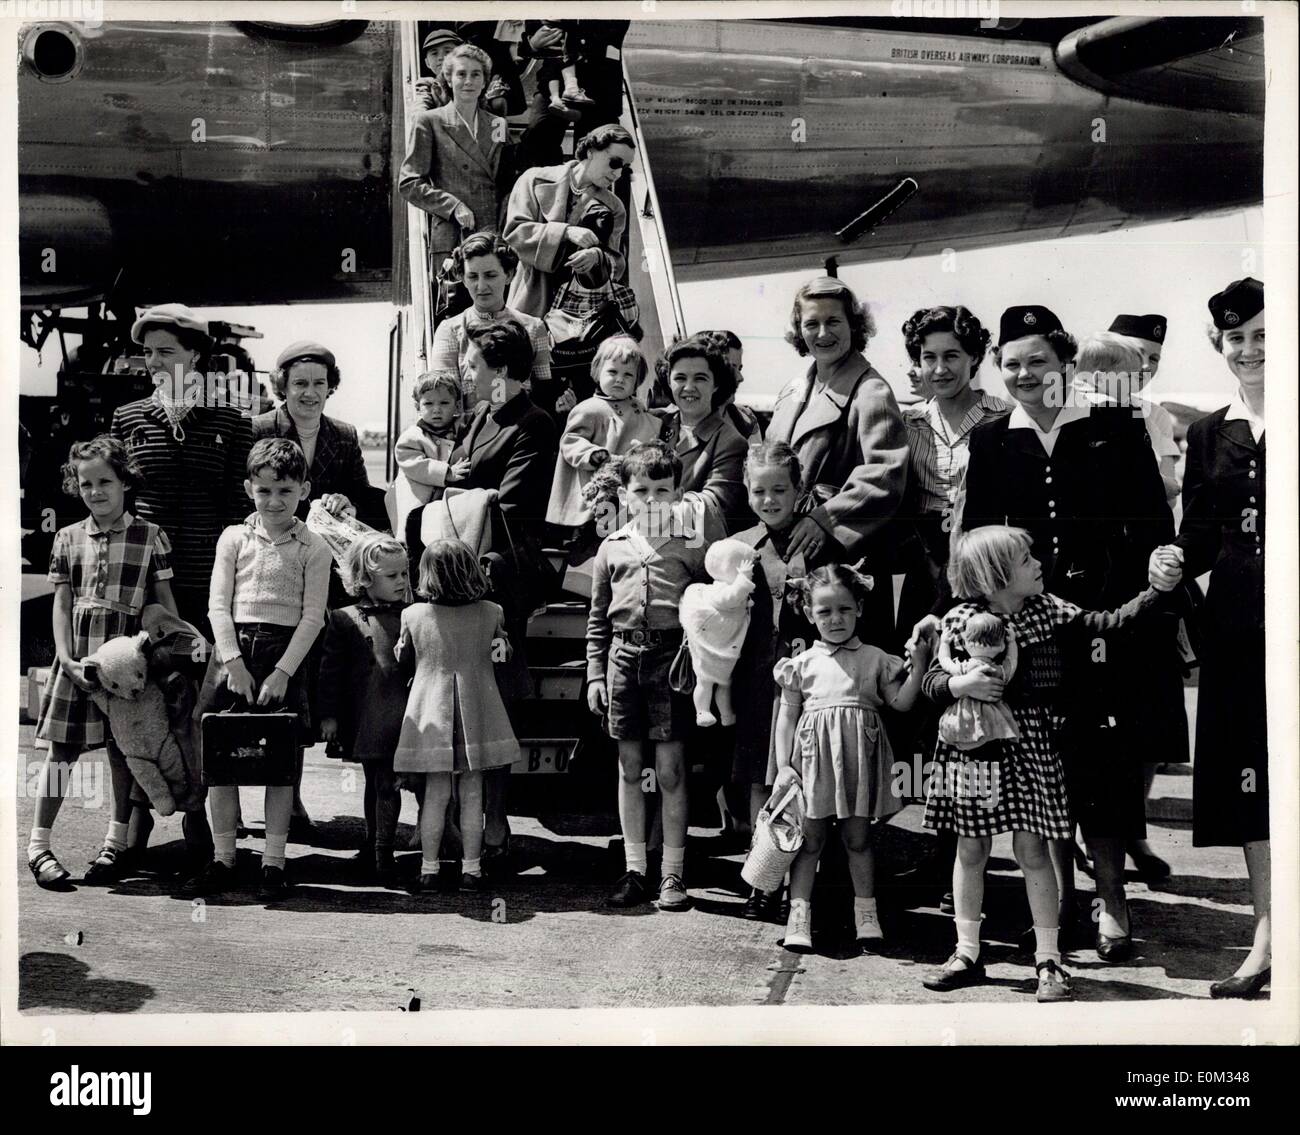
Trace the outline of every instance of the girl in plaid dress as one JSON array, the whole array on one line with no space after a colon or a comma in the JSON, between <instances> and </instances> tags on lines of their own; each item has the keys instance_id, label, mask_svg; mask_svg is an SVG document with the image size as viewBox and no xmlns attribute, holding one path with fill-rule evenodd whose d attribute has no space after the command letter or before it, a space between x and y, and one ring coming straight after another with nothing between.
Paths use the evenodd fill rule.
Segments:
<instances>
[{"instance_id":1,"label":"girl in plaid dress","mask_svg":"<svg viewBox=\"0 0 1300 1135\"><path fill-rule=\"evenodd\" d=\"M1022 658L1014 685L1005 692L1003 679L980 669L951 678L936 660L923 682L924 693L942 706L964 696L987 702L1006 700L1021 736L992 742L971 751L939 741L928 787L924 826L957 834L958 844L953 888L958 945L948 961L924 980L925 987L946 992L982 980L979 936L985 869L995 834L1012 832L1014 853L1023 873L1034 924L1038 1001L1068 1000L1071 995L1068 976L1060 966L1058 889L1046 841L1069 837L1072 829L1064 773L1057 740L1057 724L1044 697L1060 675L1053 637L1060 629L1078 621L1096 630L1107 630L1126 622L1156 599L1151 588L1115 612L1089 612L1043 591L1041 566L1031 553L1031 537L1023 530L995 524L964 533L956 538L947 573L958 604L942 619L941 634L951 643L960 643L966 623L978 612L991 611L1004 618Z\"/></svg>"},{"instance_id":2,"label":"girl in plaid dress","mask_svg":"<svg viewBox=\"0 0 1300 1135\"><path fill-rule=\"evenodd\" d=\"M90 693L95 687L93 672L88 673L83 660L111 638L140 632L142 611L147 602L157 602L177 613L170 589L169 540L161 528L125 512L124 494L141 482L122 442L103 435L91 441L74 443L64 468L64 491L81 497L89 512L87 519L56 532L48 578L56 586L52 621L56 658L44 693L36 735L50 743L50 752L41 770L27 862L39 886L63 890L71 877L50 850L51 830L69 783L71 769L83 750L107 745L114 810L104 846L84 876L85 883L110 883L123 873L132 778Z\"/></svg>"}]
</instances>

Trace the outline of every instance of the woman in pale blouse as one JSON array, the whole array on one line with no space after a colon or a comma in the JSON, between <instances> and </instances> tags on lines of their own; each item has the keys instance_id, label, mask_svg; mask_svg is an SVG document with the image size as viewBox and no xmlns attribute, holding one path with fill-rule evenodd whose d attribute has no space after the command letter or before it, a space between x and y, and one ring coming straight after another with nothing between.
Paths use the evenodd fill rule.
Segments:
<instances>
[{"instance_id":1,"label":"woman in pale blouse","mask_svg":"<svg viewBox=\"0 0 1300 1135\"><path fill-rule=\"evenodd\" d=\"M928 398L903 410L909 449L909 477L902 515L915 525L916 532L901 594L898 627L910 628L941 601L947 587L943 572L947 563L953 502L967 463L969 432L982 422L1009 413L1010 404L972 385L989 346L990 334L968 308L940 306L916 311L902 326L906 348L917 374L917 382Z\"/></svg>"},{"instance_id":2,"label":"woman in pale blouse","mask_svg":"<svg viewBox=\"0 0 1300 1135\"><path fill-rule=\"evenodd\" d=\"M456 271L471 298L471 306L458 314L442 321L435 331L428 370L461 374L466 393L472 392L473 382L465 363L471 330L513 319L527 332L533 351L533 362L528 381L524 385L533 401L544 406L554 405L557 412L566 413L577 401L570 390L553 390L549 333L543 320L507 306L506 295L519 261L516 251L493 233L476 233L464 241L453 253Z\"/></svg>"}]
</instances>

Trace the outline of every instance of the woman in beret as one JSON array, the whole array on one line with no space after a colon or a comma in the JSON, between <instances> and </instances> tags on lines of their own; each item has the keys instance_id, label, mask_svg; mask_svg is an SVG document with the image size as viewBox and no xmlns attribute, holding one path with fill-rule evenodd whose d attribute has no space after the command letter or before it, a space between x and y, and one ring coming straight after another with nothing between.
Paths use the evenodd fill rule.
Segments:
<instances>
[{"instance_id":1,"label":"woman in beret","mask_svg":"<svg viewBox=\"0 0 1300 1135\"><path fill-rule=\"evenodd\" d=\"M308 462L312 501L318 500L331 514L355 516L373 527L388 527L381 500L370 484L357 431L352 425L324 414L325 404L340 385L341 375L332 352L317 342L299 341L282 350L271 376L272 389L281 406L251 419L254 438L282 437L299 443ZM299 518L305 520L310 501L304 499L299 505Z\"/></svg>"},{"instance_id":2,"label":"woman in beret","mask_svg":"<svg viewBox=\"0 0 1300 1135\"><path fill-rule=\"evenodd\" d=\"M1145 587L1149 552L1172 537L1173 521L1147 431L1129 407L1111 404L1069 382L1077 343L1048 308L1034 305L1009 308L1002 316L994 356L1014 405L1011 413L971 431L960 530L1007 523L1030 532L1034 555L1042 565L1044 590L1089 609L1115 608ZM1145 837L1142 774L1144 750L1140 725L1154 702L1181 695L1181 670L1172 641L1154 647L1140 629L1061 638L1061 680L1056 704L1066 723L1061 741L1073 820L1079 822L1094 860L1097 895L1102 905L1096 924L1096 950L1102 961L1119 962L1132 955L1132 939L1123 881L1126 842ZM1060 888L1063 931L1076 930L1071 842L1053 841L1052 853Z\"/></svg>"},{"instance_id":3,"label":"woman in beret","mask_svg":"<svg viewBox=\"0 0 1300 1135\"><path fill-rule=\"evenodd\" d=\"M1249 997L1261 990L1270 978L1271 944L1268 758L1264 621L1265 443L1264 414L1265 333L1263 284L1249 277L1231 284L1208 302L1213 322L1210 337L1238 387L1232 403L1190 425L1182 496L1183 514L1178 540L1150 555L1149 582L1164 590L1209 571L1211 576L1203 610L1204 640L1197 708L1193 794L1193 846L1243 846L1256 919L1252 947L1232 976L1211 986L1212 997Z\"/></svg>"},{"instance_id":4,"label":"woman in beret","mask_svg":"<svg viewBox=\"0 0 1300 1135\"><path fill-rule=\"evenodd\" d=\"M317 342L299 341L282 350L271 376L273 392L282 405L252 419L254 438L279 437L294 441L302 448L308 464L311 496L334 516L354 516L370 526L384 531L389 526L381 492L370 485L356 427L324 414L324 406L342 379L332 351ZM329 715L317 704L316 687L320 661L319 639L305 665L313 722ZM296 785L290 834L296 843L310 838L312 827ZM352 603L337 572L331 572L329 608L341 608ZM298 516L305 521L310 503L306 498L299 503Z\"/></svg>"}]
</instances>

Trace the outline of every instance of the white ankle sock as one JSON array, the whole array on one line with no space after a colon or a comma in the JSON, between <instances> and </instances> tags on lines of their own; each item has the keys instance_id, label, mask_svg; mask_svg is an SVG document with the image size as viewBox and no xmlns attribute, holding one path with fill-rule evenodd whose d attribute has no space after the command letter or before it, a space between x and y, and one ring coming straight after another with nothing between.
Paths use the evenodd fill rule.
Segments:
<instances>
[{"instance_id":1,"label":"white ankle sock","mask_svg":"<svg viewBox=\"0 0 1300 1135\"><path fill-rule=\"evenodd\" d=\"M237 832L233 831L213 834L214 848L214 858L228 868L234 868L236 863L236 848Z\"/></svg>"},{"instance_id":2,"label":"white ankle sock","mask_svg":"<svg viewBox=\"0 0 1300 1135\"><path fill-rule=\"evenodd\" d=\"M264 850L262 858L262 867L275 867L283 869L285 865L285 856L287 841L287 832L274 834L267 832L265 838Z\"/></svg>"},{"instance_id":3,"label":"white ankle sock","mask_svg":"<svg viewBox=\"0 0 1300 1135\"><path fill-rule=\"evenodd\" d=\"M1041 927L1036 925L1033 927L1035 938L1035 962L1039 963L1049 960L1054 962L1059 966L1061 962L1061 955L1058 942L1059 936L1059 927Z\"/></svg>"},{"instance_id":4,"label":"white ankle sock","mask_svg":"<svg viewBox=\"0 0 1300 1135\"><path fill-rule=\"evenodd\" d=\"M33 860L43 852L51 851L51 827L32 827L28 847L28 858L29 862Z\"/></svg>"},{"instance_id":5,"label":"white ankle sock","mask_svg":"<svg viewBox=\"0 0 1300 1135\"><path fill-rule=\"evenodd\" d=\"M969 920L954 919L957 933L957 951L973 963L978 961L980 953L980 920Z\"/></svg>"},{"instance_id":6,"label":"white ankle sock","mask_svg":"<svg viewBox=\"0 0 1300 1135\"><path fill-rule=\"evenodd\" d=\"M430 860L422 857L420 874L425 875L435 875L439 873L440 869L440 861L437 859Z\"/></svg>"},{"instance_id":7,"label":"white ankle sock","mask_svg":"<svg viewBox=\"0 0 1300 1135\"><path fill-rule=\"evenodd\" d=\"M874 920L877 916L877 901L875 897L865 897L855 896L854 901L855 915L860 918L865 914L870 914Z\"/></svg>"},{"instance_id":8,"label":"white ankle sock","mask_svg":"<svg viewBox=\"0 0 1300 1135\"><path fill-rule=\"evenodd\" d=\"M662 874L666 876L672 874L682 877L684 870L685 847L672 848L665 845L663 849L662 862Z\"/></svg>"},{"instance_id":9,"label":"white ankle sock","mask_svg":"<svg viewBox=\"0 0 1300 1135\"><path fill-rule=\"evenodd\" d=\"M810 912L810 900L792 898L790 901L790 922L793 923L797 912L801 911L806 918Z\"/></svg>"},{"instance_id":10,"label":"white ankle sock","mask_svg":"<svg viewBox=\"0 0 1300 1135\"><path fill-rule=\"evenodd\" d=\"M106 846L120 852L127 848L128 823L112 821L108 826L108 833L106 839Z\"/></svg>"},{"instance_id":11,"label":"white ankle sock","mask_svg":"<svg viewBox=\"0 0 1300 1135\"><path fill-rule=\"evenodd\" d=\"M625 841L625 857L627 870L637 872L643 875L647 874L647 846L646 842L636 843Z\"/></svg>"},{"instance_id":12,"label":"white ankle sock","mask_svg":"<svg viewBox=\"0 0 1300 1135\"><path fill-rule=\"evenodd\" d=\"M481 858L475 858L473 859L464 859L462 862L462 873L468 875L481 875Z\"/></svg>"}]
</instances>

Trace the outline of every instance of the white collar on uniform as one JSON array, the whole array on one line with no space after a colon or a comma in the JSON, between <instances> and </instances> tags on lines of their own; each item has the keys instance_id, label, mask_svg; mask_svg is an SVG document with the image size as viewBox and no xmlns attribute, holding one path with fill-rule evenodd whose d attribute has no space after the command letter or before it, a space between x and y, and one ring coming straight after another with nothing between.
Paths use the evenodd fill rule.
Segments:
<instances>
[{"instance_id":1,"label":"white collar on uniform","mask_svg":"<svg viewBox=\"0 0 1300 1135\"><path fill-rule=\"evenodd\" d=\"M1028 414L1021 403L1016 403L1008 418L1008 429L1031 429L1044 436L1057 434L1063 426L1076 421L1087 419L1090 415L1092 406L1086 402L1075 397L1071 397L1058 413L1052 427L1044 431Z\"/></svg>"},{"instance_id":2,"label":"white collar on uniform","mask_svg":"<svg viewBox=\"0 0 1300 1135\"><path fill-rule=\"evenodd\" d=\"M1224 421L1243 420L1247 422L1256 443L1260 442L1265 430L1265 423L1263 418L1255 415L1246 403L1239 391L1236 396L1228 406Z\"/></svg>"}]
</instances>

